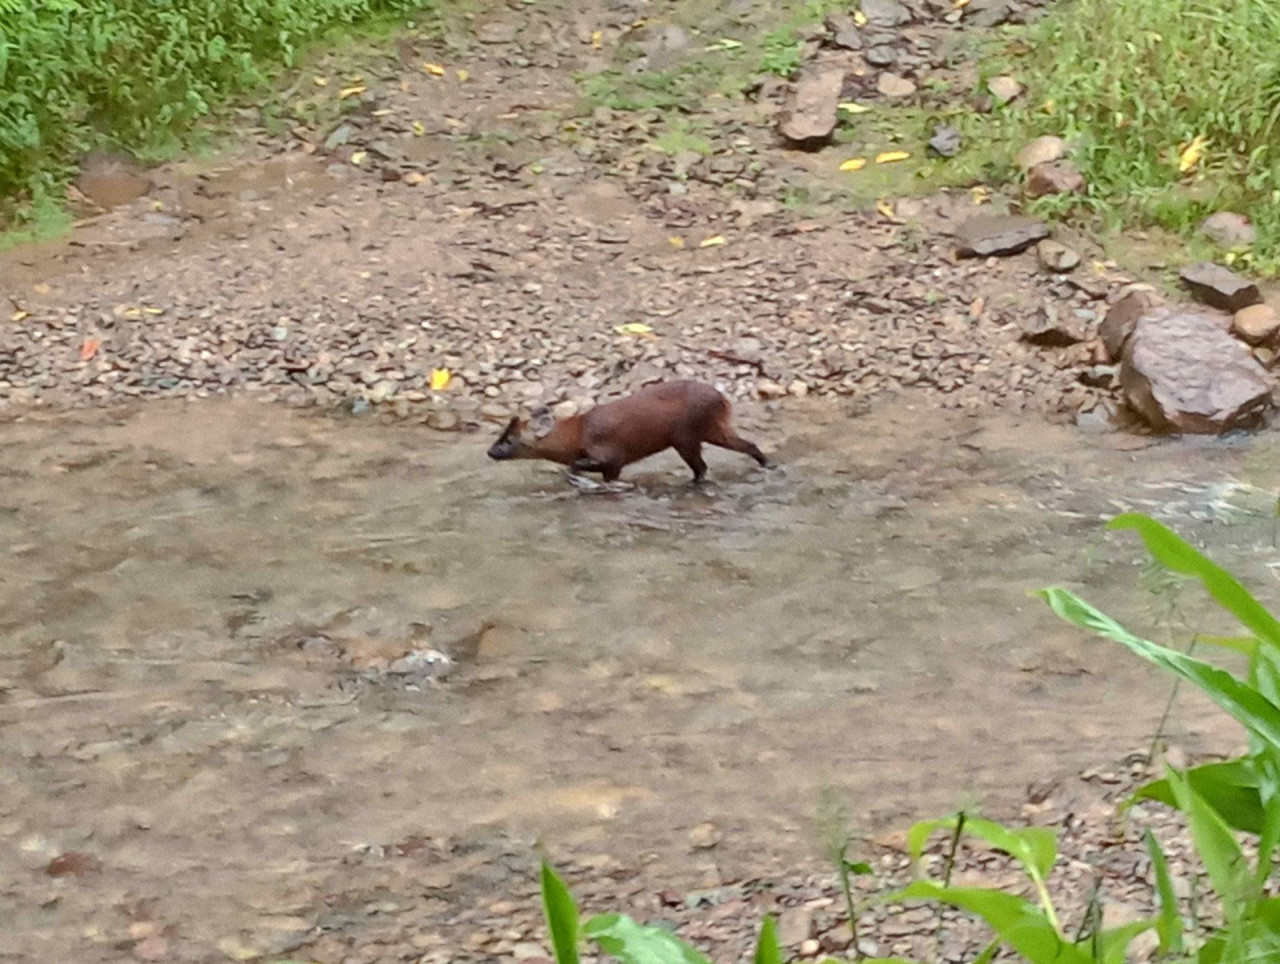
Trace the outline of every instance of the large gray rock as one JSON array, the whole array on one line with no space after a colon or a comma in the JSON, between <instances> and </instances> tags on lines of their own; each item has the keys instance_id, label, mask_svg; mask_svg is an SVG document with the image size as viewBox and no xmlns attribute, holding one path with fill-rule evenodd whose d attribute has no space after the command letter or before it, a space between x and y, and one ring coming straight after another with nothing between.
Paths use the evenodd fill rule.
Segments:
<instances>
[{"instance_id":1,"label":"large gray rock","mask_svg":"<svg viewBox=\"0 0 1280 964\"><path fill-rule=\"evenodd\" d=\"M1120 374L1121 386L1128 404L1157 430L1181 433L1215 434L1238 428L1251 428L1260 424L1272 406L1272 385L1266 372L1245 347L1224 331L1218 317L1190 306L1173 306L1153 309L1138 320L1125 346Z\"/></svg>"}]
</instances>

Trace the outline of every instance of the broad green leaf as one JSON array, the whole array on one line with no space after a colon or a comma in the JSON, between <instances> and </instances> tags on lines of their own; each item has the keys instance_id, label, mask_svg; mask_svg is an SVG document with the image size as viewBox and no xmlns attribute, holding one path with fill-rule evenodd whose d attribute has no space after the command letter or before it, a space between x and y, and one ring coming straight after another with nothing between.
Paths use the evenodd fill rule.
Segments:
<instances>
[{"instance_id":1,"label":"broad green leaf","mask_svg":"<svg viewBox=\"0 0 1280 964\"><path fill-rule=\"evenodd\" d=\"M557 964L578 964L578 954L577 950L579 917L578 910L565 883L555 872L547 861L543 860L541 867L541 886L543 905Z\"/></svg>"},{"instance_id":2,"label":"broad green leaf","mask_svg":"<svg viewBox=\"0 0 1280 964\"><path fill-rule=\"evenodd\" d=\"M963 831L979 838L1016 859L1033 874L1043 880L1049 875L1056 857L1056 835L1051 829L1036 827L1010 829L992 821L966 815ZM956 816L916 823L908 832L908 846L911 857L915 860L919 859L928 840L938 829L954 830L960 818Z\"/></svg>"},{"instance_id":3,"label":"broad green leaf","mask_svg":"<svg viewBox=\"0 0 1280 964\"><path fill-rule=\"evenodd\" d=\"M1164 525L1145 515L1127 512L1109 522L1109 528L1134 530L1139 534L1151 556L1171 571L1198 578L1213 598L1258 637L1280 647L1280 624L1231 574L1208 559Z\"/></svg>"},{"instance_id":4,"label":"broad green leaf","mask_svg":"<svg viewBox=\"0 0 1280 964\"><path fill-rule=\"evenodd\" d=\"M1251 759L1242 758L1229 761L1205 764L1184 772L1193 789L1235 829L1258 835L1263 827L1264 816L1258 784L1258 776ZM1125 803L1126 807L1141 799L1149 799L1177 808L1177 800L1167 779L1160 779L1147 784L1137 790Z\"/></svg>"},{"instance_id":5,"label":"broad green leaf","mask_svg":"<svg viewBox=\"0 0 1280 964\"><path fill-rule=\"evenodd\" d=\"M583 928L583 934L597 943L602 950L625 964L711 964L709 959L668 931L659 927L641 924L622 914L602 914L589 919Z\"/></svg>"},{"instance_id":6,"label":"broad green leaf","mask_svg":"<svg viewBox=\"0 0 1280 964\"><path fill-rule=\"evenodd\" d=\"M874 873L874 869L870 863L863 861L846 861L843 862L845 870L852 875L861 876L870 875Z\"/></svg>"},{"instance_id":7,"label":"broad green leaf","mask_svg":"<svg viewBox=\"0 0 1280 964\"><path fill-rule=\"evenodd\" d=\"M754 964L783 964L783 960L777 937L776 923L772 915L766 915L762 923L753 958Z\"/></svg>"},{"instance_id":8,"label":"broad green leaf","mask_svg":"<svg viewBox=\"0 0 1280 964\"><path fill-rule=\"evenodd\" d=\"M1019 953L1031 964L1093 964L1088 955L1063 939L1040 908L1021 897L993 889L946 887L920 880L889 898L895 901L918 899L934 900L966 910L984 919L1004 943Z\"/></svg>"},{"instance_id":9,"label":"broad green leaf","mask_svg":"<svg viewBox=\"0 0 1280 964\"><path fill-rule=\"evenodd\" d=\"M1121 643L1139 655L1195 684L1253 734L1266 741L1274 751L1280 753L1280 709L1255 690L1225 671L1184 654L1133 635L1118 623L1072 593L1061 588L1051 588L1038 592L1056 614L1068 621Z\"/></svg>"},{"instance_id":10,"label":"broad green leaf","mask_svg":"<svg viewBox=\"0 0 1280 964\"><path fill-rule=\"evenodd\" d=\"M1169 768L1167 775L1180 809L1186 816L1194 845L1223 908L1224 916L1229 925L1240 919L1249 891L1249 867L1239 844L1226 822L1204 799L1197 794L1186 778Z\"/></svg>"},{"instance_id":11,"label":"broad green leaf","mask_svg":"<svg viewBox=\"0 0 1280 964\"><path fill-rule=\"evenodd\" d=\"M1160 940L1159 947L1161 955L1180 954L1183 949L1183 925L1165 854L1151 831L1147 829L1143 835L1151 858L1156 890L1159 900L1159 911L1156 928Z\"/></svg>"}]
</instances>

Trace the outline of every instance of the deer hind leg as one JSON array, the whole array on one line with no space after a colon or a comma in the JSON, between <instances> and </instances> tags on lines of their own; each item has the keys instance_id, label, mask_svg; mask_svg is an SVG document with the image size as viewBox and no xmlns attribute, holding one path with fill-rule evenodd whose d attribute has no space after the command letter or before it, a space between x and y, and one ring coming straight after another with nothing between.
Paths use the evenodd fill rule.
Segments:
<instances>
[{"instance_id":1,"label":"deer hind leg","mask_svg":"<svg viewBox=\"0 0 1280 964\"><path fill-rule=\"evenodd\" d=\"M706 476L707 467L701 453L701 442L694 440L683 440L675 445L677 452L693 471L695 484L703 482Z\"/></svg>"}]
</instances>

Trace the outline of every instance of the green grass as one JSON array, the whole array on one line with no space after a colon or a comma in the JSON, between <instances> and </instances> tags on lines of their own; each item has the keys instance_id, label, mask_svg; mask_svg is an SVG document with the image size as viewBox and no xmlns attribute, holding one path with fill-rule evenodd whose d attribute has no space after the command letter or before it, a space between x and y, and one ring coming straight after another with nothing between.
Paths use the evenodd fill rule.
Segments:
<instances>
[{"instance_id":1,"label":"green grass","mask_svg":"<svg viewBox=\"0 0 1280 964\"><path fill-rule=\"evenodd\" d=\"M1157 225L1185 236L1207 215L1219 210L1236 210L1252 218L1259 234L1252 254L1260 271L1274 275L1280 267L1280 26L1280 4L1269 0L1077 0L1059 5L1026 35L1029 54L996 58L992 68L1009 69L1029 86L1024 102L1006 117L1006 132L1023 138L1050 132L1077 144L1074 155L1089 180L1084 206L1104 221ZM1180 151L1197 138L1204 138L1204 156L1193 169L1179 172ZM1037 205L1048 213L1061 213L1062 200Z\"/></svg>"},{"instance_id":2,"label":"green grass","mask_svg":"<svg viewBox=\"0 0 1280 964\"><path fill-rule=\"evenodd\" d=\"M403 15L429 7L432 0L242 0L234 4L217 0L7 0L0 16L0 216L21 226L38 217L46 200L58 198L79 157L93 148L119 149L148 160L168 156L187 143L197 123L223 109L248 92L261 92L283 71L300 63L309 45L336 32L403 21Z\"/></svg>"}]
</instances>

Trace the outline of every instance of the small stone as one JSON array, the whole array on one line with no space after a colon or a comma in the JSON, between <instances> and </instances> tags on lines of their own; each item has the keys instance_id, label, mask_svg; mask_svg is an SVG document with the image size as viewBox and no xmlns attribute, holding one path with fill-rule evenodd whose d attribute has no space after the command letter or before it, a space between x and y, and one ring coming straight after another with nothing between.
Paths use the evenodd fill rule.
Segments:
<instances>
[{"instance_id":1,"label":"small stone","mask_svg":"<svg viewBox=\"0 0 1280 964\"><path fill-rule=\"evenodd\" d=\"M1196 299L1215 308L1235 312L1245 307L1260 303L1262 299L1258 286L1225 267L1209 262L1198 262L1184 268L1180 274L1180 278Z\"/></svg>"},{"instance_id":2,"label":"small stone","mask_svg":"<svg viewBox=\"0 0 1280 964\"><path fill-rule=\"evenodd\" d=\"M1256 231L1247 217L1236 213L1223 211L1209 216L1200 224L1200 231L1220 246L1229 249L1247 247L1253 244L1256 238Z\"/></svg>"},{"instance_id":3,"label":"small stone","mask_svg":"<svg viewBox=\"0 0 1280 964\"><path fill-rule=\"evenodd\" d=\"M958 242L958 252L961 257L984 257L1019 253L1049 236L1049 229L1044 222L1020 216L982 215L963 222L955 232Z\"/></svg>"},{"instance_id":4,"label":"small stone","mask_svg":"<svg viewBox=\"0 0 1280 964\"><path fill-rule=\"evenodd\" d=\"M1072 162L1065 160L1037 164L1029 171L1022 190L1026 197L1032 199L1053 195L1084 192L1085 184L1083 175Z\"/></svg>"},{"instance_id":5,"label":"small stone","mask_svg":"<svg viewBox=\"0 0 1280 964\"><path fill-rule=\"evenodd\" d=\"M964 8L964 18L965 22L981 28L991 28L1007 22L1012 18L1015 9L1011 0L972 0L971 4Z\"/></svg>"},{"instance_id":6,"label":"small stone","mask_svg":"<svg viewBox=\"0 0 1280 964\"><path fill-rule=\"evenodd\" d=\"M721 841L723 835L717 826L710 822L705 822L693 828L689 834L689 840L692 847L696 849L712 849Z\"/></svg>"},{"instance_id":7,"label":"small stone","mask_svg":"<svg viewBox=\"0 0 1280 964\"><path fill-rule=\"evenodd\" d=\"M756 387L757 394L763 399L775 399L783 397L787 394L787 390L775 380L767 378L761 378L757 380Z\"/></svg>"},{"instance_id":8,"label":"small stone","mask_svg":"<svg viewBox=\"0 0 1280 964\"><path fill-rule=\"evenodd\" d=\"M653 64L659 66L673 59L672 55L682 52L690 45L691 39L687 30L677 24L667 23L644 28L644 33L640 35L640 47Z\"/></svg>"},{"instance_id":9,"label":"small stone","mask_svg":"<svg viewBox=\"0 0 1280 964\"><path fill-rule=\"evenodd\" d=\"M1010 75L1001 75L990 79L987 85L988 90L999 103L1006 104L1020 96L1024 89L1022 84Z\"/></svg>"},{"instance_id":10,"label":"small stone","mask_svg":"<svg viewBox=\"0 0 1280 964\"><path fill-rule=\"evenodd\" d=\"M1035 138L1020 149L1015 157L1015 163L1022 171L1028 171L1041 164L1051 163L1064 157L1068 151L1064 139L1051 135L1047 135Z\"/></svg>"},{"instance_id":11,"label":"small stone","mask_svg":"<svg viewBox=\"0 0 1280 964\"><path fill-rule=\"evenodd\" d=\"M1232 324L1232 331L1243 340L1252 345L1260 345L1273 341L1280 330L1280 313L1267 304L1257 304L1244 307L1234 314Z\"/></svg>"},{"instance_id":12,"label":"small stone","mask_svg":"<svg viewBox=\"0 0 1280 964\"><path fill-rule=\"evenodd\" d=\"M1021 338L1029 343L1042 347L1064 347L1075 344L1083 340L1083 334L1078 330L1071 320L1062 316L1054 305L1044 305L1036 312L1023 320Z\"/></svg>"},{"instance_id":13,"label":"small stone","mask_svg":"<svg viewBox=\"0 0 1280 964\"><path fill-rule=\"evenodd\" d=\"M893 27L905 25L911 22L912 16L906 6L896 0L861 0L861 11L870 25L878 27Z\"/></svg>"},{"instance_id":14,"label":"small stone","mask_svg":"<svg viewBox=\"0 0 1280 964\"><path fill-rule=\"evenodd\" d=\"M1037 259L1048 270L1059 273L1069 272L1078 266L1081 260L1080 254L1072 248L1051 239L1046 239L1039 242L1036 247Z\"/></svg>"},{"instance_id":15,"label":"small stone","mask_svg":"<svg viewBox=\"0 0 1280 964\"><path fill-rule=\"evenodd\" d=\"M460 426L460 419L456 412L449 409L435 409L427 416L426 423L429 427L438 431L456 431Z\"/></svg>"},{"instance_id":16,"label":"small stone","mask_svg":"<svg viewBox=\"0 0 1280 964\"><path fill-rule=\"evenodd\" d=\"M507 406L494 402L486 402L480 406L479 413L481 417L489 421L498 422L502 422L508 420L511 416L511 411Z\"/></svg>"},{"instance_id":17,"label":"small stone","mask_svg":"<svg viewBox=\"0 0 1280 964\"><path fill-rule=\"evenodd\" d=\"M787 389L789 394L797 398L805 398L809 392L809 386L803 380L795 380L789 384Z\"/></svg>"},{"instance_id":18,"label":"small stone","mask_svg":"<svg viewBox=\"0 0 1280 964\"><path fill-rule=\"evenodd\" d=\"M779 132L794 146L809 149L820 146L829 139L837 124L837 107L845 73L840 70L827 70L821 72L808 74L798 82L789 107L780 114Z\"/></svg>"},{"instance_id":19,"label":"small stone","mask_svg":"<svg viewBox=\"0 0 1280 964\"><path fill-rule=\"evenodd\" d=\"M799 952L802 957L815 957L821 952L821 944L819 940L811 938L802 942L799 947Z\"/></svg>"},{"instance_id":20,"label":"small stone","mask_svg":"<svg viewBox=\"0 0 1280 964\"><path fill-rule=\"evenodd\" d=\"M900 99L913 95L917 88L913 81L895 74L887 72L881 75L877 83L877 89L881 95L893 99Z\"/></svg>"},{"instance_id":21,"label":"small stone","mask_svg":"<svg viewBox=\"0 0 1280 964\"><path fill-rule=\"evenodd\" d=\"M873 67L883 68L891 66L898 61L898 52L894 47L887 45L877 45L868 49L863 56L867 64Z\"/></svg>"},{"instance_id":22,"label":"small stone","mask_svg":"<svg viewBox=\"0 0 1280 964\"><path fill-rule=\"evenodd\" d=\"M778 938L780 945L786 948L793 948L798 947L805 941L814 936L814 910L807 907L788 907L781 912L778 918Z\"/></svg>"},{"instance_id":23,"label":"small stone","mask_svg":"<svg viewBox=\"0 0 1280 964\"><path fill-rule=\"evenodd\" d=\"M932 136L928 143L929 149L939 156L949 158L959 153L962 145L962 136L956 128L945 124L939 124L935 128Z\"/></svg>"}]
</instances>

